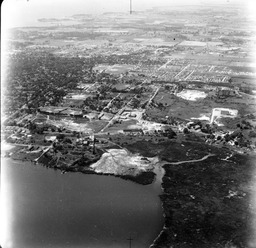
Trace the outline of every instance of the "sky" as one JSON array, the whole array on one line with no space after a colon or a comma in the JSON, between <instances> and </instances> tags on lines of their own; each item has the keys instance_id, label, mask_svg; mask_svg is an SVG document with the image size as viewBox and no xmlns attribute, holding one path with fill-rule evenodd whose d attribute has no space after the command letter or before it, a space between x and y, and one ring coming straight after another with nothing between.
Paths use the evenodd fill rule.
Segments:
<instances>
[{"instance_id":1,"label":"sky","mask_svg":"<svg viewBox=\"0 0 256 248\"><path fill-rule=\"evenodd\" d=\"M29 26L36 23L38 18L58 18L70 16L74 14L98 14L111 11L115 12L119 11L124 12L129 12L130 0L4 0L1 8L2 28L25 26ZM253 0L132 0L133 10L137 11L144 10L159 6L166 6L194 4L206 5L209 4L227 4L242 3L244 4L256 2ZM256 7L252 8L252 3L249 9L254 11L256 15Z\"/></svg>"}]
</instances>

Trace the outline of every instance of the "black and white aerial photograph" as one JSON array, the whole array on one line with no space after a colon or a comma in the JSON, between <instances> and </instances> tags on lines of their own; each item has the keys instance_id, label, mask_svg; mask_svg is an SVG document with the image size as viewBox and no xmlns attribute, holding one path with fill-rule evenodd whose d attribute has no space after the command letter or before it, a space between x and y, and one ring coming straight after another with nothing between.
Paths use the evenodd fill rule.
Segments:
<instances>
[{"instance_id":1,"label":"black and white aerial photograph","mask_svg":"<svg viewBox=\"0 0 256 248\"><path fill-rule=\"evenodd\" d=\"M1 218L0 248L256 248L256 0L4 0L1 7Z\"/></svg>"}]
</instances>

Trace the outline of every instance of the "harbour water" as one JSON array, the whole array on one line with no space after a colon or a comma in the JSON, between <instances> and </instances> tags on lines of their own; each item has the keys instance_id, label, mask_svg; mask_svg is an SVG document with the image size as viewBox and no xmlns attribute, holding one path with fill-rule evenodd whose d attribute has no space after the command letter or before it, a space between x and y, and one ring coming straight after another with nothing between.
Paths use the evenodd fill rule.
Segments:
<instances>
[{"instance_id":1,"label":"harbour water","mask_svg":"<svg viewBox=\"0 0 256 248\"><path fill-rule=\"evenodd\" d=\"M61 172L38 165L5 159L2 163L1 175L2 181L1 193L2 235L1 245L5 248L33 248L88 247L94 248L109 247L129 247L128 237L132 237L132 247L141 248L149 247L160 232L163 226L163 215L160 200L158 196L161 192L161 168L158 169L158 177L153 184L145 186L110 176L87 175L79 173L71 173L61 174Z\"/></svg>"}]
</instances>

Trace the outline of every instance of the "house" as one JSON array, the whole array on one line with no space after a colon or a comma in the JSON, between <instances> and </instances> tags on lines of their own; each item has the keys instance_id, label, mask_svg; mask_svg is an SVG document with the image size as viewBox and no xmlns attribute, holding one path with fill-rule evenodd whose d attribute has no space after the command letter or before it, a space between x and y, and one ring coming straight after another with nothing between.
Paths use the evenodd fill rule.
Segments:
<instances>
[{"instance_id":1,"label":"house","mask_svg":"<svg viewBox=\"0 0 256 248\"><path fill-rule=\"evenodd\" d=\"M237 94L235 90L227 88L222 89L218 90L217 95L219 98L224 98L229 97L236 96L236 94Z\"/></svg>"},{"instance_id":2,"label":"house","mask_svg":"<svg viewBox=\"0 0 256 248\"><path fill-rule=\"evenodd\" d=\"M47 136L46 137L45 135L44 140L48 142L52 142L56 141L57 137L58 136L53 135L55 136L50 135L52 136L49 135Z\"/></svg>"}]
</instances>

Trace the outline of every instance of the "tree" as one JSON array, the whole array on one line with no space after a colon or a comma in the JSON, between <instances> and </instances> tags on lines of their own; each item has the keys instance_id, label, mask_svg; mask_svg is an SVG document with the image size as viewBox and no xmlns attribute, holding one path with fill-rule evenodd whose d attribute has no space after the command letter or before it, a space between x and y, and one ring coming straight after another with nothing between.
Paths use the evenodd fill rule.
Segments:
<instances>
[{"instance_id":1,"label":"tree","mask_svg":"<svg viewBox=\"0 0 256 248\"><path fill-rule=\"evenodd\" d=\"M231 140L229 133L228 135L227 133L224 137L225 141L227 142Z\"/></svg>"},{"instance_id":2,"label":"tree","mask_svg":"<svg viewBox=\"0 0 256 248\"><path fill-rule=\"evenodd\" d=\"M67 143L72 144L72 142L70 138L66 137L63 139L63 143Z\"/></svg>"},{"instance_id":3,"label":"tree","mask_svg":"<svg viewBox=\"0 0 256 248\"><path fill-rule=\"evenodd\" d=\"M36 127L35 131L37 132L35 133L42 134L43 134L44 129L41 127Z\"/></svg>"},{"instance_id":4,"label":"tree","mask_svg":"<svg viewBox=\"0 0 256 248\"><path fill-rule=\"evenodd\" d=\"M64 134L58 134L57 137L58 140L63 140L65 136Z\"/></svg>"},{"instance_id":5,"label":"tree","mask_svg":"<svg viewBox=\"0 0 256 248\"><path fill-rule=\"evenodd\" d=\"M184 128L183 131L184 134L188 134L189 132L188 128Z\"/></svg>"},{"instance_id":6,"label":"tree","mask_svg":"<svg viewBox=\"0 0 256 248\"><path fill-rule=\"evenodd\" d=\"M161 103L158 103L158 106L161 110L164 106L163 103L159 102Z\"/></svg>"}]
</instances>

